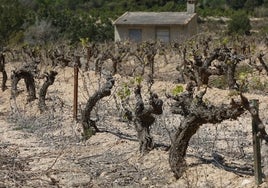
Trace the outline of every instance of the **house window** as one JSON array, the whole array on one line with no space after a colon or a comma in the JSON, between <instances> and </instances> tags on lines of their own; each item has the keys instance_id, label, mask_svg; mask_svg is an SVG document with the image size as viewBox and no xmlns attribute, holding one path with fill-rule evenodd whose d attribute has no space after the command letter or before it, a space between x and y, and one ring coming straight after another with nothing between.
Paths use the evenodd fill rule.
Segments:
<instances>
[{"instance_id":1,"label":"house window","mask_svg":"<svg viewBox=\"0 0 268 188\"><path fill-rule=\"evenodd\" d=\"M133 42L141 42L142 40L142 30L140 29L129 29L129 40Z\"/></svg>"},{"instance_id":2,"label":"house window","mask_svg":"<svg viewBox=\"0 0 268 188\"><path fill-rule=\"evenodd\" d=\"M170 43L170 32L168 28L158 28L156 31L156 39L162 42L168 43L169 41Z\"/></svg>"}]
</instances>

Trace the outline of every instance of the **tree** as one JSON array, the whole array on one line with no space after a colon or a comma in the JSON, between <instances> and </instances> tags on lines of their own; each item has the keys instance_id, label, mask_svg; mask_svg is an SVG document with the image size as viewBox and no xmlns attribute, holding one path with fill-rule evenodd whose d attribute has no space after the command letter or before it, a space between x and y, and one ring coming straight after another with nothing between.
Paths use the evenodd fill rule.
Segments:
<instances>
[{"instance_id":1,"label":"tree","mask_svg":"<svg viewBox=\"0 0 268 188\"><path fill-rule=\"evenodd\" d=\"M243 8L246 1L247 0L227 0L227 4L232 8L236 10L241 9Z\"/></svg>"},{"instance_id":2,"label":"tree","mask_svg":"<svg viewBox=\"0 0 268 188\"><path fill-rule=\"evenodd\" d=\"M264 0L264 6L267 7L268 7L268 0Z\"/></svg>"},{"instance_id":3,"label":"tree","mask_svg":"<svg viewBox=\"0 0 268 188\"><path fill-rule=\"evenodd\" d=\"M250 10L248 11L253 11L255 7L259 5L257 1L249 0L247 0L244 5L245 9Z\"/></svg>"},{"instance_id":4,"label":"tree","mask_svg":"<svg viewBox=\"0 0 268 188\"><path fill-rule=\"evenodd\" d=\"M32 26L28 27L24 33L24 42L31 45L42 45L46 44L50 42L54 42L57 38L57 32L56 28L52 26L51 22L44 20L40 20L42 21L36 21L36 23L31 25Z\"/></svg>"},{"instance_id":5,"label":"tree","mask_svg":"<svg viewBox=\"0 0 268 188\"><path fill-rule=\"evenodd\" d=\"M228 24L228 33L230 34L234 34L245 35L243 34L249 35L250 33L251 27L250 20L245 12L237 12L231 17L231 21Z\"/></svg>"},{"instance_id":6,"label":"tree","mask_svg":"<svg viewBox=\"0 0 268 188\"><path fill-rule=\"evenodd\" d=\"M0 43L6 45L11 36L17 32L22 29L22 25L24 24L26 17L26 11L24 7L20 4L18 0L2 0L0 6Z\"/></svg>"},{"instance_id":7,"label":"tree","mask_svg":"<svg viewBox=\"0 0 268 188\"><path fill-rule=\"evenodd\" d=\"M198 1L200 2L200 6L203 8L207 7L214 8L221 8L225 6L226 4L226 0L208 0L210 1L206 0L201 0L203 1Z\"/></svg>"}]
</instances>

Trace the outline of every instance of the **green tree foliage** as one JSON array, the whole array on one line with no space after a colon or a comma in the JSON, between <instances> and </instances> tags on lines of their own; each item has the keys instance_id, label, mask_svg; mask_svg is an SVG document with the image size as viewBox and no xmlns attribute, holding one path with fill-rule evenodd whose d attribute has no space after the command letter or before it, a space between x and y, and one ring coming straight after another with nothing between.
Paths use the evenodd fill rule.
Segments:
<instances>
[{"instance_id":1,"label":"green tree foliage","mask_svg":"<svg viewBox=\"0 0 268 188\"><path fill-rule=\"evenodd\" d=\"M205 7L212 8L224 8L224 7L226 4L226 0L203 0L199 1L200 3L200 7L204 9Z\"/></svg>"},{"instance_id":2,"label":"green tree foliage","mask_svg":"<svg viewBox=\"0 0 268 188\"><path fill-rule=\"evenodd\" d=\"M240 34L238 35L250 34L251 26L250 21L246 13L244 12L239 11L232 16L231 20L228 25L228 30L229 34Z\"/></svg>"},{"instance_id":3,"label":"green tree foliage","mask_svg":"<svg viewBox=\"0 0 268 188\"><path fill-rule=\"evenodd\" d=\"M20 4L18 0L1 0L0 9L0 45L5 45L9 40L11 36L23 29L22 27L25 22L26 18L26 11L24 7Z\"/></svg>"},{"instance_id":4,"label":"green tree foliage","mask_svg":"<svg viewBox=\"0 0 268 188\"><path fill-rule=\"evenodd\" d=\"M232 10L232 9L229 8L226 3L226 0L200 0L198 5L198 14L204 17L209 16L229 16L231 14Z\"/></svg>"},{"instance_id":5,"label":"green tree foliage","mask_svg":"<svg viewBox=\"0 0 268 188\"><path fill-rule=\"evenodd\" d=\"M232 8L236 10L241 9L244 7L244 3L245 4L247 0L227 0L227 4ZM250 0L252 1L254 0Z\"/></svg>"},{"instance_id":6,"label":"green tree foliage","mask_svg":"<svg viewBox=\"0 0 268 188\"><path fill-rule=\"evenodd\" d=\"M179 9L185 8L186 0L146 0L142 1L136 0L116 0L112 1L108 0L79 0L75 1L71 0L36 0L36 4L37 9L36 13L39 20L46 20L52 23L53 27L57 28L58 32L58 36L53 37L58 38L64 37L69 40L73 43L79 42L79 38L88 38L92 41L100 41L113 40L113 30L112 19L114 19L126 11L151 11L149 10L158 11L180 11ZM184 3L184 7L180 6Z\"/></svg>"},{"instance_id":7,"label":"green tree foliage","mask_svg":"<svg viewBox=\"0 0 268 188\"><path fill-rule=\"evenodd\" d=\"M2 45L9 42L11 37L14 44L22 39L27 40L23 42L41 43L60 38L66 39L74 43L79 42L79 38L88 38L92 41L97 41L102 42L108 40L113 40L113 28L112 21L127 11L186 11L186 0L1 0L0 7L0 41ZM230 16L234 10L241 9L247 9L247 11L257 10L254 8L262 5L268 6L268 0L198 0L198 13L203 16ZM34 35L31 40L32 33Z\"/></svg>"},{"instance_id":8,"label":"green tree foliage","mask_svg":"<svg viewBox=\"0 0 268 188\"><path fill-rule=\"evenodd\" d=\"M264 6L268 8L268 0L264 0Z\"/></svg>"},{"instance_id":9,"label":"green tree foliage","mask_svg":"<svg viewBox=\"0 0 268 188\"><path fill-rule=\"evenodd\" d=\"M258 6L259 6L263 4L265 0L256 0ZM248 0L248 1L249 1L250 0Z\"/></svg>"},{"instance_id":10,"label":"green tree foliage","mask_svg":"<svg viewBox=\"0 0 268 188\"><path fill-rule=\"evenodd\" d=\"M263 4L265 2L262 0L247 0L244 5L245 9L249 11L253 11L254 9L255 8Z\"/></svg>"},{"instance_id":11,"label":"green tree foliage","mask_svg":"<svg viewBox=\"0 0 268 188\"><path fill-rule=\"evenodd\" d=\"M93 6L93 8L97 8L102 5L103 1L91 1L90 0L91 4L84 0L73 1L66 0L56 0L58 1L50 0L37 0L38 4L37 5L38 7L36 13L39 20L45 20L51 23L52 27L56 28L58 32L52 33L57 36L51 38L64 38L70 40L71 43L75 43L79 42L80 38L88 38L92 41L97 41L101 42L107 40L113 40L113 28L111 20L107 19L108 15L101 17L93 12L88 11L84 10L87 6L83 7L82 4Z\"/></svg>"}]
</instances>

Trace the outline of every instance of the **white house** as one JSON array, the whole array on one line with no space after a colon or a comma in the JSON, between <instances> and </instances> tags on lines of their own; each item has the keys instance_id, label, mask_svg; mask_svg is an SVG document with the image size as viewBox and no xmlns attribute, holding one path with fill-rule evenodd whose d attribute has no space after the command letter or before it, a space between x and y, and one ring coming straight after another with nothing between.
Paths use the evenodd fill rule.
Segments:
<instances>
[{"instance_id":1,"label":"white house","mask_svg":"<svg viewBox=\"0 0 268 188\"><path fill-rule=\"evenodd\" d=\"M135 42L139 42L153 40L159 40L164 42L179 41L183 41L197 33L197 15L195 11L196 0L187 0L187 12L127 12L114 21L115 41L125 41L127 40Z\"/></svg>"}]
</instances>

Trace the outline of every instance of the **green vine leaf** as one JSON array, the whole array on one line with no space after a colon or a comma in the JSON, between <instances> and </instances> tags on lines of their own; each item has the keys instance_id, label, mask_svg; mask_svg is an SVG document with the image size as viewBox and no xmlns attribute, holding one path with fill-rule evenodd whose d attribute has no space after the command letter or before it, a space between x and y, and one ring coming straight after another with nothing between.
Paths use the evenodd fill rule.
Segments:
<instances>
[{"instance_id":1,"label":"green vine leaf","mask_svg":"<svg viewBox=\"0 0 268 188\"><path fill-rule=\"evenodd\" d=\"M131 95L131 91L127 83L124 83L122 88L118 91L117 95L119 96L121 100L125 100L126 99Z\"/></svg>"},{"instance_id":2,"label":"green vine leaf","mask_svg":"<svg viewBox=\"0 0 268 188\"><path fill-rule=\"evenodd\" d=\"M222 43L223 45L227 45L229 41L229 40L226 36L224 39L223 37Z\"/></svg>"},{"instance_id":3,"label":"green vine leaf","mask_svg":"<svg viewBox=\"0 0 268 188\"><path fill-rule=\"evenodd\" d=\"M183 92L184 90L182 85L177 85L174 89L173 87L172 94L175 96Z\"/></svg>"},{"instance_id":4,"label":"green vine leaf","mask_svg":"<svg viewBox=\"0 0 268 188\"><path fill-rule=\"evenodd\" d=\"M136 82L139 86L142 82L143 80L143 77L142 76L138 76L136 77L135 78L135 84Z\"/></svg>"},{"instance_id":5,"label":"green vine leaf","mask_svg":"<svg viewBox=\"0 0 268 188\"><path fill-rule=\"evenodd\" d=\"M80 41L83 47L86 47L89 41L89 40L88 36L87 38L80 38Z\"/></svg>"},{"instance_id":6,"label":"green vine leaf","mask_svg":"<svg viewBox=\"0 0 268 188\"><path fill-rule=\"evenodd\" d=\"M238 77L238 79L242 81L243 83L247 78L247 73L245 72L241 72Z\"/></svg>"}]
</instances>

